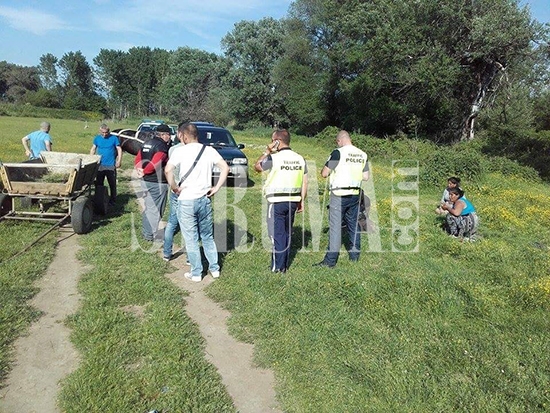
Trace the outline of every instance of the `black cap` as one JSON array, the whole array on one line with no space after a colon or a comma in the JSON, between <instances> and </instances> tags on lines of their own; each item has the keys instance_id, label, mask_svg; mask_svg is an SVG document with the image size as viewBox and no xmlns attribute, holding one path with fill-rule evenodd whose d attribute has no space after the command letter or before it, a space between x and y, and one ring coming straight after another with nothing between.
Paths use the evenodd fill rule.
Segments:
<instances>
[{"instance_id":1,"label":"black cap","mask_svg":"<svg viewBox=\"0 0 550 413\"><path fill-rule=\"evenodd\" d=\"M157 126L156 131L160 133L163 132L171 133L171 130L169 126L164 124L160 124L162 125Z\"/></svg>"}]
</instances>

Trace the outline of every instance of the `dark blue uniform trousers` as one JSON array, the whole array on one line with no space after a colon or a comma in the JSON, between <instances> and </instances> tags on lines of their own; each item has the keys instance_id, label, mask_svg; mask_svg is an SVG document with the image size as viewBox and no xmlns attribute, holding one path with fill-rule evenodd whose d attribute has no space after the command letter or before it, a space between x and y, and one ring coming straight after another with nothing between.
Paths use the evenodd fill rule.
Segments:
<instances>
[{"instance_id":1,"label":"dark blue uniform trousers","mask_svg":"<svg viewBox=\"0 0 550 413\"><path fill-rule=\"evenodd\" d=\"M292 227L296 211L299 204L298 202L285 202L268 203L267 219L268 231L273 246L272 253L272 259L271 270L275 272L279 271L284 272L289 268L290 262L290 251Z\"/></svg>"}]
</instances>

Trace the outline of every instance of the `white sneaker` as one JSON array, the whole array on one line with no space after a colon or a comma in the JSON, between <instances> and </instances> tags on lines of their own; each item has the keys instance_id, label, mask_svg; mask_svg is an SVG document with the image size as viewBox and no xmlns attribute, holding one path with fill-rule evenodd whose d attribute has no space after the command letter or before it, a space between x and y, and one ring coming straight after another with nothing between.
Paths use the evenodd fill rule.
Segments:
<instances>
[{"instance_id":1,"label":"white sneaker","mask_svg":"<svg viewBox=\"0 0 550 413\"><path fill-rule=\"evenodd\" d=\"M184 274L185 278L186 278L194 282L200 282L202 281L202 277L200 275L194 276L192 276L190 272L187 272Z\"/></svg>"},{"instance_id":2,"label":"white sneaker","mask_svg":"<svg viewBox=\"0 0 550 413\"><path fill-rule=\"evenodd\" d=\"M211 274L214 279L215 279L219 278L220 274L220 273L219 269L218 271L211 271Z\"/></svg>"}]
</instances>

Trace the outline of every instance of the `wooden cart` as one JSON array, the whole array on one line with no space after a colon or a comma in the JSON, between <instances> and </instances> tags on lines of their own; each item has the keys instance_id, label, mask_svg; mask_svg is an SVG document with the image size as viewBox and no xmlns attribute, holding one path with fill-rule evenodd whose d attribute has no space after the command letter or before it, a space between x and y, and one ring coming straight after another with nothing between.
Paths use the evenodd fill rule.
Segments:
<instances>
[{"instance_id":1,"label":"wooden cart","mask_svg":"<svg viewBox=\"0 0 550 413\"><path fill-rule=\"evenodd\" d=\"M3 188L0 198L0 220L31 220L49 222L54 222L56 226L61 225L70 220L75 233L82 234L89 232L92 226L93 209L91 189L99 167L100 155L54 152L42 152L40 159L18 163L0 163L0 176ZM14 201L17 197L35 200L39 205L38 211L28 211L16 210ZM63 212L47 212L53 205L60 206Z\"/></svg>"}]
</instances>

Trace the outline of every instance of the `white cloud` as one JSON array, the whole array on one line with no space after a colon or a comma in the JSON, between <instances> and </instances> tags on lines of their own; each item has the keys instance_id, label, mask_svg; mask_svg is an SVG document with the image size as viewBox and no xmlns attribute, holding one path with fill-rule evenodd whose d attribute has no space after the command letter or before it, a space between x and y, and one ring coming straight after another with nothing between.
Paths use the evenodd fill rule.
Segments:
<instances>
[{"instance_id":1,"label":"white cloud","mask_svg":"<svg viewBox=\"0 0 550 413\"><path fill-rule=\"evenodd\" d=\"M172 31L192 33L208 41L219 39L219 33L218 26L231 26L233 22L250 19L251 13L264 17L263 11L268 10L272 4L284 1L290 4L290 0L185 0L160 0L153 2L149 0L132 0L122 3L108 2L104 0L94 0L101 9L92 18L96 27L104 31L136 33L151 36L161 36L164 31L160 26L170 26ZM105 15L108 11L109 19L105 19ZM102 6L108 6L107 10Z\"/></svg>"},{"instance_id":2,"label":"white cloud","mask_svg":"<svg viewBox=\"0 0 550 413\"><path fill-rule=\"evenodd\" d=\"M67 29L68 25L63 20L52 14L42 12L32 8L17 9L10 7L6 7L0 6L0 16L7 20L7 24L13 28L18 30L27 31L37 35L43 35L50 31Z\"/></svg>"}]
</instances>

